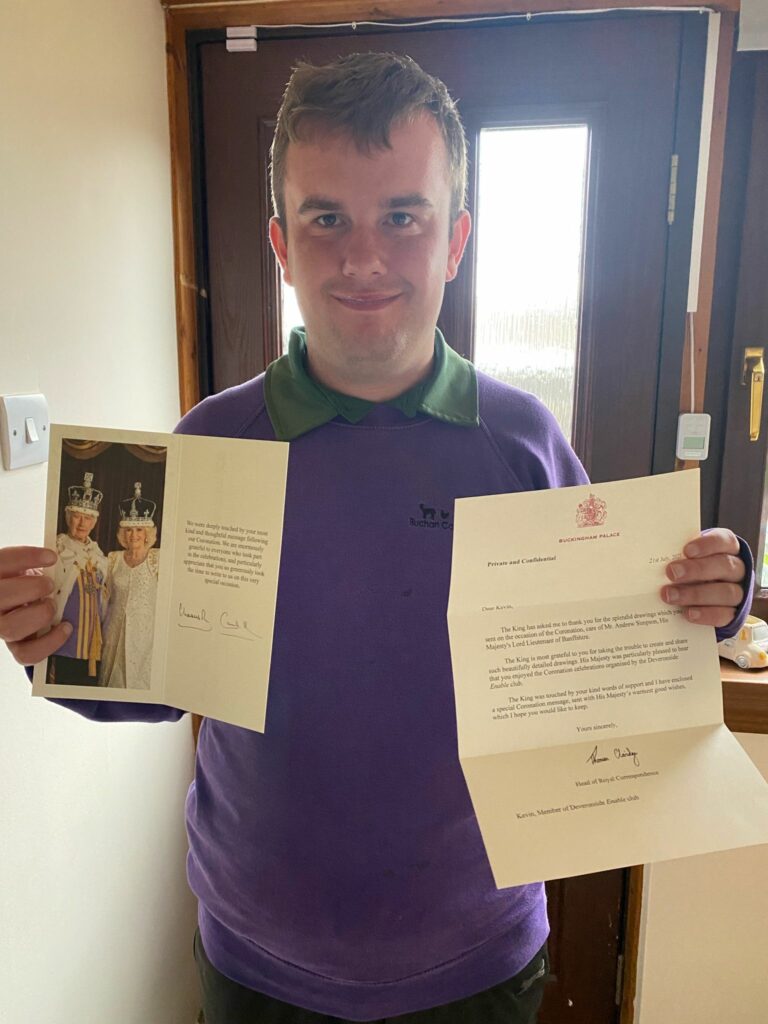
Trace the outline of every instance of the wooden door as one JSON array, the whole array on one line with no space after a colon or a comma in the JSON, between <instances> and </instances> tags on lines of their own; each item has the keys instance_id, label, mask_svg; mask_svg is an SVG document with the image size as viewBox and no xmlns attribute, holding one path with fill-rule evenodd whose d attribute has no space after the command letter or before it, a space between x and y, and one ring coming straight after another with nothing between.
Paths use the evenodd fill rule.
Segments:
<instances>
[{"instance_id":1,"label":"wooden door","mask_svg":"<svg viewBox=\"0 0 768 1024\"><path fill-rule=\"evenodd\" d=\"M736 85L734 104L741 99L743 105L734 112L729 141L740 158L738 166L743 182L734 182L735 202L743 202L743 212L733 221L743 229L728 252L718 252L718 278L731 288L716 307L727 317L721 340L730 343L728 374L712 380L712 390L719 386L725 393L725 428L718 521L734 529L748 541L756 557L756 588L752 611L764 618L768 613L768 455L768 390L753 381L754 373L765 372L768 354L768 53L740 54L734 69ZM729 377L727 393L722 384Z\"/></svg>"},{"instance_id":2,"label":"wooden door","mask_svg":"<svg viewBox=\"0 0 768 1024\"><path fill-rule=\"evenodd\" d=\"M463 113L469 136L471 213L477 192L476 157L479 133L487 124L587 124L590 140L573 437L574 446L594 480L630 478L652 472L660 386L676 401L680 381L659 382L664 339L672 334L669 310L678 310L681 339L686 279L680 274L680 302L670 302L670 228L667 218L670 161L679 134L677 120L682 91L701 89L706 23L683 14L541 20L531 24L325 34L261 32L256 53L227 53L221 33L199 34L190 51L197 124L195 154L198 171L198 279L208 300L200 321L202 394L210 394L259 373L279 352L279 276L267 244L268 196L268 151L285 80L299 57L322 63L341 54L376 49L404 52L445 81ZM617 1020L627 872L615 871L549 883L554 983L548 990L540 1024L607 1024ZM439 321L450 344L467 357L473 354L475 243L472 239L457 279L448 289ZM679 217L674 230L690 232L690 223Z\"/></svg>"}]
</instances>

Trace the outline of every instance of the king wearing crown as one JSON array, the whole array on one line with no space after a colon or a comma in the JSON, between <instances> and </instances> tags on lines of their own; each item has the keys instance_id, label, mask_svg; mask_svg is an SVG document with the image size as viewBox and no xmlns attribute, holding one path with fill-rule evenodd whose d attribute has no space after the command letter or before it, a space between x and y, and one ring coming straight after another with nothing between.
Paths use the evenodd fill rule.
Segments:
<instances>
[{"instance_id":1,"label":"king wearing crown","mask_svg":"<svg viewBox=\"0 0 768 1024\"><path fill-rule=\"evenodd\" d=\"M66 642L50 660L48 682L57 684L98 685L98 672L102 651L102 627L106 613L108 562L98 543L89 537L98 519L103 493L93 487L93 473L86 472L82 484L67 488L68 500L64 510L67 532L58 535L56 542L58 561L54 570L54 599L56 606L55 624L64 619L72 624L73 630Z\"/></svg>"}]
</instances>

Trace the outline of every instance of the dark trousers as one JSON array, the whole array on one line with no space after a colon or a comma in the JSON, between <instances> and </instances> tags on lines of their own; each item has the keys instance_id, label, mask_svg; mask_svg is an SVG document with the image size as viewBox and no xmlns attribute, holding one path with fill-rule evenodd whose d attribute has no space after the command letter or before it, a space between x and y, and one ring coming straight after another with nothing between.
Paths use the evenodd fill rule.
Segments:
<instances>
[{"instance_id":1,"label":"dark trousers","mask_svg":"<svg viewBox=\"0 0 768 1024\"><path fill-rule=\"evenodd\" d=\"M521 972L497 986L473 996L426 1010L383 1019L375 1024L535 1024L549 970L549 961L545 945ZM197 930L194 942L194 953L201 979L205 1024L350 1024L345 1020L292 1006L242 986L221 974L208 960Z\"/></svg>"}]
</instances>

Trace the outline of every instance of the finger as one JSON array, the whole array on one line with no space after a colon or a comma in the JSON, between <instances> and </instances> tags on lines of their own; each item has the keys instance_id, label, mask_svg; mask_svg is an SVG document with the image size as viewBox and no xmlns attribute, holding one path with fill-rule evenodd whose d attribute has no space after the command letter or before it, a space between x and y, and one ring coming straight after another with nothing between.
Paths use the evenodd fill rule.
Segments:
<instances>
[{"instance_id":1,"label":"finger","mask_svg":"<svg viewBox=\"0 0 768 1024\"><path fill-rule=\"evenodd\" d=\"M21 575L28 571L43 567L50 567L54 565L58 557L55 551L46 548L27 546L9 547L0 549L0 579L15 576Z\"/></svg>"},{"instance_id":2,"label":"finger","mask_svg":"<svg viewBox=\"0 0 768 1024\"><path fill-rule=\"evenodd\" d=\"M27 576L17 576L6 579L0 579L0 623L4 614L12 610L48 597L53 592L54 586L53 582L49 577L40 575L31 575ZM0 630L0 636L4 635Z\"/></svg>"},{"instance_id":3,"label":"finger","mask_svg":"<svg viewBox=\"0 0 768 1024\"><path fill-rule=\"evenodd\" d=\"M691 607L684 609L683 614L689 621L697 624L718 627L723 627L729 625L733 619L735 609L730 607L706 606L708 607Z\"/></svg>"},{"instance_id":4,"label":"finger","mask_svg":"<svg viewBox=\"0 0 768 1024\"><path fill-rule=\"evenodd\" d=\"M738 555L720 553L693 559L684 559L668 563L666 570L668 578L678 583L717 581L738 582L743 579L746 573L746 567Z\"/></svg>"},{"instance_id":5,"label":"finger","mask_svg":"<svg viewBox=\"0 0 768 1024\"><path fill-rule=\"evenodd\" d=\"M65 642L71 634L72 626L67 622L61 622L43 637L30 638L17 642L9 643L8 648L15 660L22 665L34 665L55 653Z\"/></svg>"},{"instance_id":6,"label":"finger","mask_svg":"<svg viewBox=\"0 0 768 1024\"><path fill-rule=\"evenodd\" d=\"M686 545L683 550L683 554L688 558L698 558L720 553L736 555L740 549L738 538L732 531L722 528L716 528L701 534Z\"/></svg>"},{"instance_id":7,"label":"finger","mask_svg":"<svg viewBox=\"0 0 768 1024\"><path fill-rule=\"evenodd\" d=\"M56 611L55 603L50 598L17 609L0 617L0 639L6 641L6 643L20 641L51 625Z\"/></svg>"},{"instance_id":8,"label":"finger","mask_svg":"<svg viewBox=\"0 0 768 1024\"><path fill-rule=\"evenodd\" d=\"M662 598L668 603L686 607L701 606L720 606L731 607L731 619L736 608L742 602L744 594L743 590L738 584L728 583L705 583L700 585L670 586L662 588Z\"/></svg>"}]
</instances>

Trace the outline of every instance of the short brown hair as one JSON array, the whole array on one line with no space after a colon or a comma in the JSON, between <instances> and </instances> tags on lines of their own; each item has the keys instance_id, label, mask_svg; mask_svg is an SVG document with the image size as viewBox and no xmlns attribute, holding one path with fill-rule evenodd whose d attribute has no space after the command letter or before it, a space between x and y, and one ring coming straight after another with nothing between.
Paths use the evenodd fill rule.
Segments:
<instances>
[{"instance_id":1,"label":"short brown hair","mask_svg":"<svg viewBox=\"0 0 768 1024\"><path fill-rule=\"evenodd\" d=\"M389 132L394 122L410 120L425 109L434 116L446 144L451 192L451 225L465 205L467 171L466 138L456 105L443 82L427 73L410 57L392 53L369 52L349 55L322 66L301 62L295 67L287 85L279 113L271 152L270 175L274 211L285 227L284 188L286 155L289 142L304 141L302 127L321 125L349 135L361 152L390 147Z\"/></svg>"}]
</instances>

